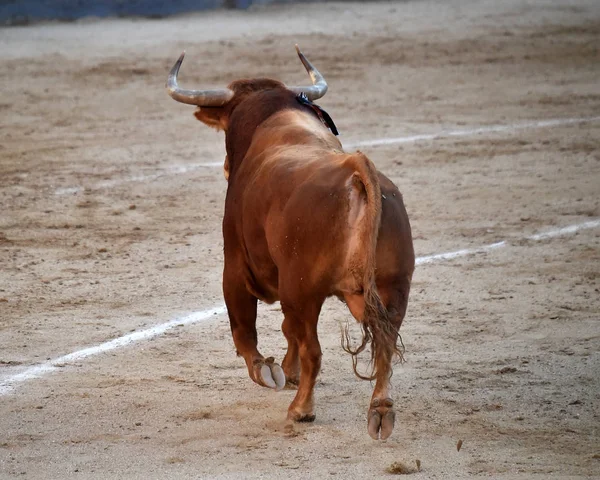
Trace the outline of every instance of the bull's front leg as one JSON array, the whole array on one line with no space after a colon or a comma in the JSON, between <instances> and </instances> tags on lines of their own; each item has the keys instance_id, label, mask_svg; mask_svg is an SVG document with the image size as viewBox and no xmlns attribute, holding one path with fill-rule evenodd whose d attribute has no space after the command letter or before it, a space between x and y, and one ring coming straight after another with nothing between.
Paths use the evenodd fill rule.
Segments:
<instances>
[{"instance_id":1,"label":"bull's front leg","mask_svg":"<svg viewBox=\"0 0 600 480\"><path fill-rule=\"evenodd\" d=\"M264 358L257 348L256 318L257 314L257 298L247 291L245 284L234 279L240 275L229 277L223 286L225 300L228 312L233 339L238 354L244 358L251 379L259 385L279 390L285 386L285 375L281 367L276 363L272 357Z\"/></svg>"}]
</instances>

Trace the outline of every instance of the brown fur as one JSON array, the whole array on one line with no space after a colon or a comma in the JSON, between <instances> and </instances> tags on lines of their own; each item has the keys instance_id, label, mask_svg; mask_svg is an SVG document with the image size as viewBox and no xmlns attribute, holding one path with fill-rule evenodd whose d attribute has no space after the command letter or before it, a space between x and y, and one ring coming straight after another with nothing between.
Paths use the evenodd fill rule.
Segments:
<instances>
[{"instance_id":1,"label":"brown fur","mask_svg":"<svg viewBox=\"0 0 600 480\"><path fill-rule=\"evenodd\" d=\"M268 387L277 377L279 367L257 350L256 305L258 299L269 303L280 300L284 314L283 331L288 341L288 350L282 365L288 383L298 385L298 393L289 408L288 418L301 421L313 419L313 390L320 365L321 353L316 327L322 303L333 294L345 300L363 330L362 343L353 350L346 341L344 348L352 354L355 373L363 379L377 378L369 420L369 434L387 436L393 426L393 403L387 396L393 354L402 355L398 345L398 330L405 314L414 262L410 227L400 193L393 184L376 170L372 162L362 153L348 154L310 108L297 102L294 94L277 81L265 79L235 81L229 86L236 94L224 107L199 108L195 114L200 121L226 133L226 171L228 183L223 226L225 260L223 286L234 341L238 354L244 357L251 379ZM362 377L356 370L356 358L370 343L374 374Z\"/></svg>"},{"instance_id":2,"label":"brown fur","mask_svg":"<svg viewBox=\"0 0 600 480\"><path fill-rule=\"evenodd\" d=\"M398 347L397 341L399 334L389 317L387 310L378 293L375 280L377 242L381 221L382 197L376 169L371 161L360 151L350 159L356 172L353 177L358 184L357 188L364 191L365 200L367 205L366 214L360 226L360 243L364 248L355 258L356 264L352 266L360 276L363 290L364 308L362 317L357 319L361 321L362 335L362 341L356 348L351 347L347 327L342 336L342 348L353 356L353 369L356 376L365 380L372 380L376 378L377 368L376 360L380 359L380 363L387 364L395 354L403 360L403 353ZM357 371L358 356L371 343L371 360L372 370L370 375L362 375Z\"/></svg>"}]
</instances>

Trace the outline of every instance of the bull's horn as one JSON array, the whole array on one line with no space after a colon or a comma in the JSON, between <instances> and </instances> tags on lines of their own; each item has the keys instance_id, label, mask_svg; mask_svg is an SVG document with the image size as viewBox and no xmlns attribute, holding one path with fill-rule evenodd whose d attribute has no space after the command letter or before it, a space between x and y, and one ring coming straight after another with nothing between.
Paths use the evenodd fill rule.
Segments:
<instances>
[{"instance_id":1,"label":"bull's horn","mask_svg":"<svg viewBox=\"0 0 600 480\"><path fill-rule=\"evenodd\" d=\"M217 107L226 104L233 97L234 92L229 89L207 90L189 90L179 88L177 81L177 76L185 54L185 50L174 65L170 72L166 85L167 90L170 96L177 101L182 103L204 107Z\"/></svg>"},{"instance_id":2,"label":"bull's horn","mask_svg":"<svg viewBox=\"0 0 600 480\"><path fill-rule=\"evenodd\" d=\"M305 57L300 50L297 44L295 46L299 57L311 78L313 85L304 87L289 87L289 89L297 94L305 93L309 100L316 100L324 96L328 88L327 84L323 76L319 72Z\"/></svg>"}]
</instances>

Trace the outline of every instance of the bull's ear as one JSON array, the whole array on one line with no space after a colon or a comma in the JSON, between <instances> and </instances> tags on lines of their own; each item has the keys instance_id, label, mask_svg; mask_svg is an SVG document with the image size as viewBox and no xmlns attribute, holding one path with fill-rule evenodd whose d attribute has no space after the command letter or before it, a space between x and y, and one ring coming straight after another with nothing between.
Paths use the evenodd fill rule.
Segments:
<instances>
[{"instance_id":1,"label":"bull's ear","mask_svg":"<svg viewBox=\"0 0 600 480\"><path fill-rule=\"evenodd\" d=\"M222 107L199 107L194 114L197 119L210 127L220 130L227 131L228 125L228 115L226 109Z\"/></svg>"}]
</instances>

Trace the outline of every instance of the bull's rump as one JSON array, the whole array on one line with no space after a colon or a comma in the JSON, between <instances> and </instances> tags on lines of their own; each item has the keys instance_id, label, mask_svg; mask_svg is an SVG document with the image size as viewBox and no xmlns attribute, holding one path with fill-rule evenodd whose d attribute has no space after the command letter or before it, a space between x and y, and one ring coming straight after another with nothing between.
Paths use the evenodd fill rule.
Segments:
<instances>
[{"instance_id":1,"label":"bull's rump","mask_svg":"<svg viewBox=\"0 0 600 480\"><path fill-rule=\"evenodd\" d=\"M237 205L239 209L238 233L256 291L262 294L261 300L274 301L280 298L279 286L281 282L294 283L294 288L311 295L318 294L324 296L336 295L341 296L348 292L361 290L362 286L356 276L349 273L349 265L360 255L359 251L365 241L363 235L359 234L368 200L357 181L357 161L369 161L360 154L349 154L321 149L314 146L295 146L273 149L270 156L266 155L253 159L252 174L244 176L247 180ZM382 192L385 199L382 203L382 216L385 220L379 228L379 237L386 252L382 273L397 274L398 255L393 250L399 243L393 238L410 237L410 229L400 194L392 182L381 175Z\"/></svg>"}]
</instances>

